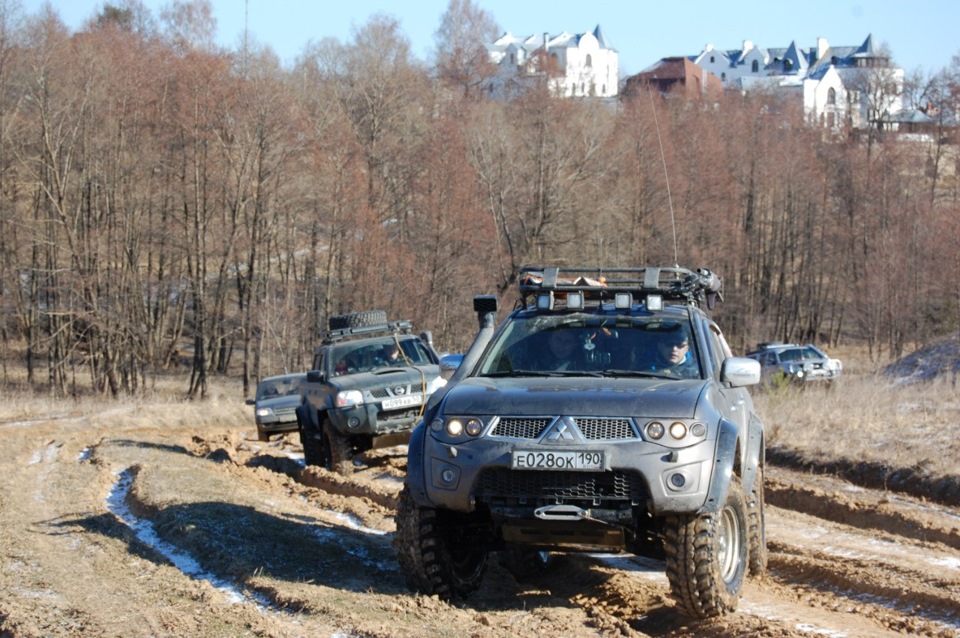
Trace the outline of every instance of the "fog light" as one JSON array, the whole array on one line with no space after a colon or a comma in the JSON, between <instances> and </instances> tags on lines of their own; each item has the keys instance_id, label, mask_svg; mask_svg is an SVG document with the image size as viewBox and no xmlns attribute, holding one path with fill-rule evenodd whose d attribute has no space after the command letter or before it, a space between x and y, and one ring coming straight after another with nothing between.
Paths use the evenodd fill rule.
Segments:
<instances>
[{"instance_id":1,"label":"fog light","mask_svg":"<svg viewBox=\"0 0 960 638\"><path fill-rule=\"evenodd\" d=\"M452 419L447 422L446 430L448 434L453 437L460 436L463 432L464 427L462 422L458 419Z\"/></svg>"},{"instance_id":2,"label":"fog light","mask_svg":"<svg viewBox=\"0 0 960 638\"><path fill-rule=\"evenodd\" d=\"M701 423L696 423L691 426L691 433L693 436L700 437L704 436L706 433L706 428L705 424Z\"/></svg>"},{"instance_id":3,"label":"fog light","mask_svg":"<svg viewBox=\"0 0 960 638\"><path fill-rule=\"evenodd\" d=\"M685 424L681 422L675 422L670 425L670 433L673 438L677 440L681 439L685 436L687 432L687 428Z\"/></svg>"},{"instance_id":4,"label":"fog light","mask_svg":"<svg viewBox=\"0 0 960 638\"><path fill-rule=\"evenodd\" d=\"M482 428L482 424L480 420L475 418L472 418L467 420L465 427L466 433L470 436L477 436L480 432Z\"/></svg>"},{"instance_id":5,"label":"fog light","mask_svg":"<svg viewBox=\"0 0 960 638\"><path fill-rule=\"evenodd\" d=\"M450 468L446 468L441 471L440 477L442 482L449 485L453 483L456 478L456 474L454 470Z\"/></svg>"},{"instance_id":6,"label":"fog light","mask_svg":"<svg viewBox=\"0 0 960 638\"><path fill-rule=\"evenodd\" d=\"M356 417L350 417L348 420L348 427L353 428L357 428L360 424L360 420Z\"/></svg>"},{"instance_id":7,"label":"fog light","mask_svg":"<svg viewBox=\"0 0 960 638\"><path fill-rule=\"evenodd\" d=\"M657 440L663 437L665 431L664 427L661 423L657 422L652 422L647 425L646 429L647 435L652 439Z\"/></svg>"},{"instance_id":8,"label":"fog light","mask_svg":"<svg viewBox=\"0 0 960 638\"><path fill-rule=\"evenodd\" d=\"M675 473L670 475L669 480L670 486L675 489L678 490L682 489L686 483L686 479L684 475L679 473Z\"/></svg>"}]
</instances>

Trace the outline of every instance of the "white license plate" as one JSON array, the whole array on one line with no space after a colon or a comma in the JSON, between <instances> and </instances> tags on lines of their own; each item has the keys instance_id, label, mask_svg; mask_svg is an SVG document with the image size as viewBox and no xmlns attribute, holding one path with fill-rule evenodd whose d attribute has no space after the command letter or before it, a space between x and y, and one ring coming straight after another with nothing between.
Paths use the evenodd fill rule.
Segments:
<instances>
[{"instance_id":1,"label":"white license plate","mask_svg":"<svg viewBox=\"0 0 960 638\"><path fill-rule=\"evenodd\" d=\"M599 451L569 451L515 450L512 454L512 469L525 470L572 470L601 471L605 470L604 453Z\"/></svg>"},{"instance_id":2,"label":"white license plate","mask_svg":"<svg viewBox=\"0 0 960 638\"><path fill-rule=\"evenodd\" d=\"M411 394L413 395L408 395L384 399L381 404L382 405L382 409L387 410L413 406L419 406L423 401L421 394Z\"/></svg>"}]
</instances>

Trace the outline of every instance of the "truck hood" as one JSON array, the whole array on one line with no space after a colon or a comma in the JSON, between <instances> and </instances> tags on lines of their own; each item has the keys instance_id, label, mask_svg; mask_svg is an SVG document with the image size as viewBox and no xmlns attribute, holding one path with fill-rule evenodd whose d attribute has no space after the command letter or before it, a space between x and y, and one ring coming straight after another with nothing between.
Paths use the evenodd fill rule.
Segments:
<instances>
[{"instance_id":1,"label":"truck hood","mask_svg":"<svg viewBox=\"0 0 960 638\"><path fill-rule=\"evenodd\" d=\"M568 415L575 416L653 416L679 418L695 418L700 398L709 382L702 380L672 380L625 378L498 378L472 377L463 380L448 390L443 402L443 413L450 415L477 416L503 414L522 416Z\"/></svg>"},{"instance_id":2,"label":"truck hood","mask_svg":"<svg viewBox=\"0 0 960 638\"><path fill-rule=\"evenodd\" d=\"M340 390L365 390L375 388L413 384L424 382L428 383L440 375L439 365L431 364L431 365L400 367L385 367L369 372L352 374L333 378L332 383Z\"/></svg>"}]
</instances>

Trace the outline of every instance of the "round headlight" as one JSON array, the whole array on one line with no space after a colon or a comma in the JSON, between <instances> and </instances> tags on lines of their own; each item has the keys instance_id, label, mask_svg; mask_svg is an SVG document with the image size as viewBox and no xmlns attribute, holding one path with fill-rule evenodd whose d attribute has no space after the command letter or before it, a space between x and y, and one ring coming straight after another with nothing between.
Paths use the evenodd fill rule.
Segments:
<instances>
[{"instance_id":1,"label":"round headlight","mask_svg":"<svg viewBox=\"0 0 960 638\"><path fill-rule=\"evenodd\" d=\"M475 418L471 418L467 420L465 427L466 433L470 436L477 436L480 432L482 428L482 423L479 419Z\"/></svg>"},{"instance_id":2,"label":"round headlight","mask_svg":"<svg viewBox=\"0 0 960 638\"><path fill-rule=\"evenodd\" d=\"M440 432L443 428L443 420L438 418L433 421L430 426L431 430L435 432Z\"/></svg>"},{"instance_id":3,"label":"round headlight","mask_svg":"<svg viewBox=\"0 0 960 638\"><path fill-rule=\"evenodd\" d=\"M463 433L464 427L463 422L460 420L455 418L449 420L446 425L446 430L449 435L453 437L459 436Z\"/></svg>"},{"instance_id":4,"label":"round headlight","mask_svg":"<svg viewBox=\"0 0 960 638\"><path fill-rule=\"evenodd\" d=\"M706 433L706 425L702 423L694 423L691 427L690 431L693 436L700 437L704 436Z\"/></svg>"},{"instance_id":5,"label":"round headlight","mask_svg":"<svg viewBox=\"0 0 960 638\"><path fill-rule=\"evenodd\" d=\"M678 421L671 424L669 430L672 437L677 440L681 439L685 436L687 432L687 428L686 424Z\"/></svg>"},{"instance_id":6,"label":"round headlight","mask_svg":"<svg viewBox=\"0 0 960 638\"><path fill-rule=\"evenodd\" d=\"M652 439L657 440L663 437L665 431L664 427L661 423L657 422L652 422L647 425L646 429L647 435Z\"/></svg>"}]
</instances>

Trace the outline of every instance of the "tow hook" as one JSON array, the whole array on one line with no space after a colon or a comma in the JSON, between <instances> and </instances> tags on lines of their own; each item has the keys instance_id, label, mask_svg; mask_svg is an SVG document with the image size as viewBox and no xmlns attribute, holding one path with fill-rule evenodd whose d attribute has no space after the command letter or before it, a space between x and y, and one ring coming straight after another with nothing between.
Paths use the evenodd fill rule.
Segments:
<instances>
[{"instance_id":1,"label":"tow hook","mask_svg":"<svg viewBox=\"0 0 960 638\"><path fill-rule=\"evenodd\" d=\"M556 504L541 507L536 509L534 513L537 518L544 520L580 520L589 516L589 512L573 505Z\"/></svg>"}]
</instances>

